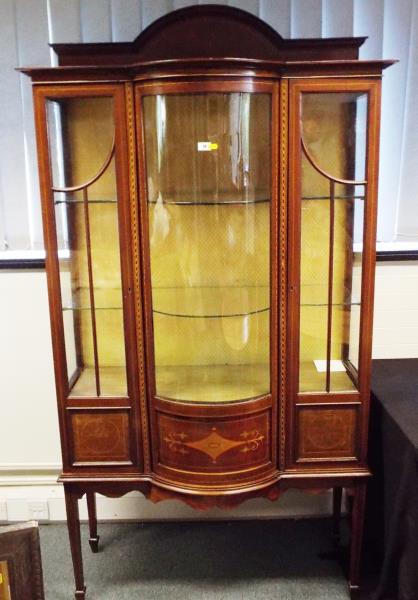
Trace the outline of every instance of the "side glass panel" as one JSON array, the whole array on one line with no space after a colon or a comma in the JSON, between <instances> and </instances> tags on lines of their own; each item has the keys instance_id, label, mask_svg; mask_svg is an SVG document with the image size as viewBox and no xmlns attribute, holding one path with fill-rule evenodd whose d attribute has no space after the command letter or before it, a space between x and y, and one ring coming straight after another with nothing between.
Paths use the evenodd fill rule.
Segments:
<instances>
[{"instance_id":1,"label":"side glass panel","mask_svg":"<svg viewBox=\"0 0 418 600\"><path fill-rule=\"evenodd\" d=\"M115 162L113 100L108 97L70 98L47 101L48 130L55 210L67 366L71 396L119 396L127 394L123 319Z\"/></svg>"},{"instance_id":2,"label":"side glass panel","mask_svg":"<svg viewBox=\"0 0 418 600\"><path fill-rule=\"evenodd\" d=\"M299 390L303 392L352 390L358 388L358 354L359 350L362 248L364 204L367 186L364 182L366 169L367 111L367 94L338 92L334 93L303 93L301 100L302 152L301 248L300 364Z\"/></svg>"},{"instance_id":3,"label":"side glass panel","mask_svg":"<svg viewBox=\"0 0 418 600\"><path fill-rule=\"evenodd\" d=\"M270 392L270 206L271 100L269 94L247 93L196 94L147 96L143 98L146 156L156 390L157 395L176 400L202 402L231 402L259 396Z\"/></svg>"}]
</instances>

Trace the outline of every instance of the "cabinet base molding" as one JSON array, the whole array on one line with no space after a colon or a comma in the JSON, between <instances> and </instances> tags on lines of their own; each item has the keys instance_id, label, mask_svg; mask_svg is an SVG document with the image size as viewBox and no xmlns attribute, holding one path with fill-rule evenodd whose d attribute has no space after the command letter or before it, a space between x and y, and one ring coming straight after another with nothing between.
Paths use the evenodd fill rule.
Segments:
<instances>
[{"instance_id":1,"label":"cabinet base molding","mask_svg":"<svg viewBox=\"0 0 418 600\"><path fill-rule=\"evenodd\" d=\"M318 477L317 473L283 473L257 485L216 490L212 489L179 487L156 479L132 477L96 478L71 477L63 474L58 481L64 484L64 489L68 489L80 499L86 494L98 493L109 498L119 498L133 491L138 491L155 504L167 500L177 500L184 503L193 508L205 511L215 508L232 509L251 498L265 498L276 502L285 491L292 489L299 489L309 493L318 493L338 487L351 488L364 483L371 474L365 469L350 473L346 472L336 473L324 473Z\"/></svg>"}]
</instances>

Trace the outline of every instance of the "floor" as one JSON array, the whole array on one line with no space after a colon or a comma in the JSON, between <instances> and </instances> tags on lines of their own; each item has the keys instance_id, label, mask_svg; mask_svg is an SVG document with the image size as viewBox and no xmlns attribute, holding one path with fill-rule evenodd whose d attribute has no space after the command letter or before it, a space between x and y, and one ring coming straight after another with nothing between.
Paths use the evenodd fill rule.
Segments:
<instances>
[{"instance_id":1,"label":"floor","mask_svg":"<svg viewBox=\"0 0 418 600\"><path fill-rule=\"evenodd\" d=\"M82 525L84 567L89 600L124 600L129 599L152 600L239 600L302 600L347 600L349 596L346 581L338 563L326 556L331 551L330 519L211 522L183 522L112 524L99 524L101 551L97 554L92 554L87 542L88 534L86 526ZM46 596L46 600L68 600L73 598L72 568L66 526L62 524L41 525L41 545Z\"/></svg>"}]
</instances>

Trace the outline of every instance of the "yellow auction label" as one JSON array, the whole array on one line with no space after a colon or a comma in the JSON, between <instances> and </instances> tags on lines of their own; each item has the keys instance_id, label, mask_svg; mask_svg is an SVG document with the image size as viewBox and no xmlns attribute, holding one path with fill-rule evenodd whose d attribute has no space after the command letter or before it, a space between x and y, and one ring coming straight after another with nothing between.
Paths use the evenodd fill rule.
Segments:
<instances>
[{"instance_id":1,"label":"yellow auction label","mask_svg":"<svg viewBox=\"0 0 418 600\"><path fill-rule=\"evenodd\" d=\"M216 150L218 149L218 143L215 143L206 141L204 142L198 142L197 145L197 150L200 151L206 152Z\"/></svg>"}]
</instances>

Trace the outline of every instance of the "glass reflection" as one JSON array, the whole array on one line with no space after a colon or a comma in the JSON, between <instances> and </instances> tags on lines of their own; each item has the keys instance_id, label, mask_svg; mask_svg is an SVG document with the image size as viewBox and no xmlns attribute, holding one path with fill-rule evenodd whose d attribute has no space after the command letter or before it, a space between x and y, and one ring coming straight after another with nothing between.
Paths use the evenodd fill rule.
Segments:
<instances>
[{"instance_id":1,"label":"glass reflection","mask_svg":"<svg viewBox=\"0 0 418 600\"><path fill-rule=\"evenodd\" d=\"M302 159L301 244L300 368L299 391L351 391L358 386L358 355L360 331L361 265L361 247L364 221L363 217L366 185L353 185L352 181L363 181L366 171L367 93L304 93L301 100L302 114L302 136L304 147Z\"/></svg>"},{"instance_id":2,"label":"glass reflection","mask_svg":"<svg viewBox=\"0 0 418 600\"><path fill-rule=\"evenodd\" d=\"M208 402L222 402L246 399L269 392L269 334L270 292L269 269L270 191L270 132L270 96L265 94L233 93L158 95L143 99L145 129L154 342L157 395L173 399Z\"/></svg>"},{"instance_id":3,"label":"glass reflection","mask_svg":"<svg viewBox=\"0 0 418 600\"><path fill-rule=\"evenodd\" d=\"M127 386L126 377L118 219L118 206L115 162L113 101L112 97L91 97L87 98L65 98L47 103L48 128L57 234L65 345L70 396L115 396L126 395Z\"/></svg>"}]
</instances>

